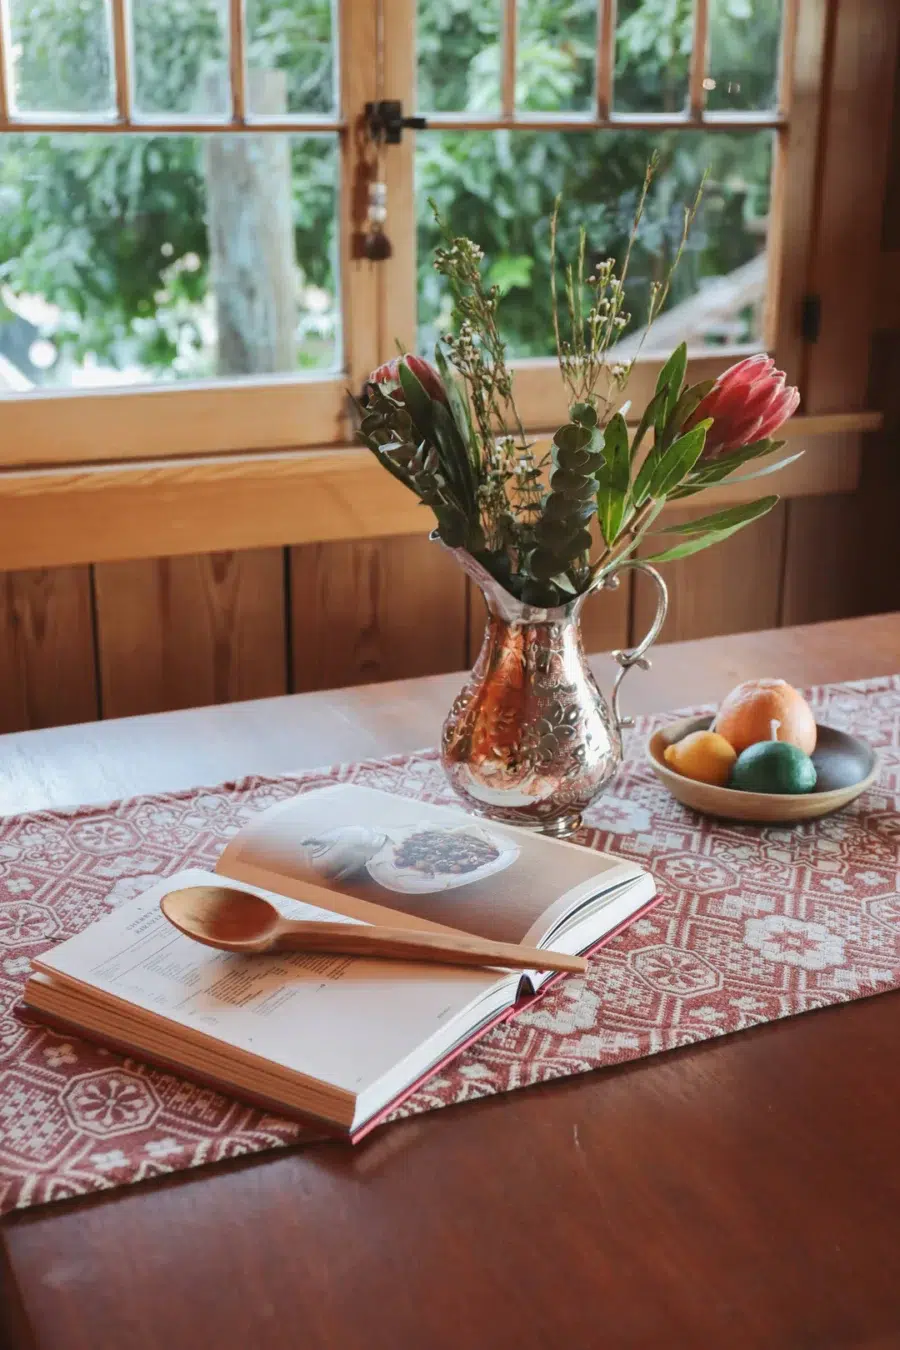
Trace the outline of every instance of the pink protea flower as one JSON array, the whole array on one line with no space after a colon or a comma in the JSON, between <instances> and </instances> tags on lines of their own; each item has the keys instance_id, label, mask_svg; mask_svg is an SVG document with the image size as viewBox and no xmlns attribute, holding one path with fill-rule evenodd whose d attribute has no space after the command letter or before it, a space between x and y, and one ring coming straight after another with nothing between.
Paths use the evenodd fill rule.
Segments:
<instances>
[{"instance_id":1,"label":"pink protea flower","mask_svg":"<svg viewBox=\"0 0 900 1350\"><path fill-rule=\"evenodd\" d=\"M713 418L713 423L707 435L703 458L713 458L769 437L794 413L800 402L799 389L786 385L784 372L776 370L774 359L759 353L735 364L720 376L711 390L700 403L684 428L688 430L704 419Z\"/></svg>"},{"instance_id":2,"label":"pink protea flower","mask_svg":"<svg viewBox=\"0 0 900 1350\"><path fill-rule=\"evenodd\" d=\"M376 368L368 378L367 384L375 385L384 393L401 402L405 402L399 372L401 362L406 365L432 399L447 403L447 393L440 375L428 361L411 354L405 354Z\"/></svg>"}]
</instances>

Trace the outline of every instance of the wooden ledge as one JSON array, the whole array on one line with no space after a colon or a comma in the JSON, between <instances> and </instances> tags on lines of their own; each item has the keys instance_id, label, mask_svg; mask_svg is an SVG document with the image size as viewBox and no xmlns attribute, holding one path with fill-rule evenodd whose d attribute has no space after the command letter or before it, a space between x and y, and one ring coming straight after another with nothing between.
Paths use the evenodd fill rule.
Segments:
<instances>
[{"instance_id":1,"label":"wooden ledge","mask_svg":"<svg viewBox=\"0 0 900 1350\"><path fill-rule=\"evenodd\" d=\"M309 543L418 534L430 528L431 518L412 495L381 469L365 448L314 451L243 454L0 472L0 570L10 570ZM789 429L791 450L806 448L809 452L770 480L784 498L854 491L858 481L862 432L881 425L880 413L864 413L796 419ZM753 498L770 487L765 480L737 484L692 498L691 504L723 506Z\"/></svg>"}]
</instances>

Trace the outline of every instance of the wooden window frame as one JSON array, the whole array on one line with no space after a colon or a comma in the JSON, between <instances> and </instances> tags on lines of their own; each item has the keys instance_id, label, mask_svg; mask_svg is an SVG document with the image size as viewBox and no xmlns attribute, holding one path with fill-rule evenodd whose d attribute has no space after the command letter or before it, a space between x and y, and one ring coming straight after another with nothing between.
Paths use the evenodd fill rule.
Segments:
<instances>
[{"instance_id":1,"label":"wooden window frame","mask_svg":"<svg viewBox=\"0 0 900 1350\"><path fill-rule=\"evenodd\" d=\"M357 0L338 0L339 118L252 118L244 103L242 0L230 0L232 107L229 120L138 119L132 105L126 0L111 0L117 111L107 120L21 118L10 107L0 24L0 132L37 130L145 132L331 132L339 137L341 169L340 236L343 371L321 379L290 376L96 393L33 392L0 400L0 568L25 567L422 531L421 512L411 498L350 444L346 390L393 352L395 339L412 348L416 330L414 136L408 135L384 157L394 256L377 266L353 257L354 204L367 173L357 119L366 101L389 95L415 106L415 0ZM822 125L837 0L785 0L780 105L773 115L706 113L704 103L705 42L699 43L691 62L689 106L684 117L616 115L611 105L615 0L599 0L597 99L589 117L517 115L514 105L515 0L507 0L501 112L495 120L442 114L429 117L429 129L773 129L777 137L769 250L767 346L804 393L808 355L798 317L812 266L823 180ZM835 417L799 417L790 425L792 443L816 440L816 451L778 481L785 496L854 489L859 473L860 433L881 424L878 415L846 407ZM517 398L528 430L548 430L566 417L565 391L553 360L517 362ZM629 392L637 408L650 396L661 361L643 357L636 368ZM695 379L717 374L736 358L733 349L693 354L691 369ZM695 0L695 31L706 35L708 0ZM385 38L380 72L373 58L382 28Z\"/></svg>"}]
</instances>

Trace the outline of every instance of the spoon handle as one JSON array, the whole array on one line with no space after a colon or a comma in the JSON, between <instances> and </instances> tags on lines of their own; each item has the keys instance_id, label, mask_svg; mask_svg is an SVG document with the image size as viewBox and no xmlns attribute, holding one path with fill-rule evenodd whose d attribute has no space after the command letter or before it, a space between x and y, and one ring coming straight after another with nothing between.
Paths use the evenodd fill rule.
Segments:
<instances>
[{"instance_id":1,"label":"spoon handle","mask_svg":"<svg viewBox=\"0 0 900 1350\"><path fill-rule=\"evenodd\" d=\"M276 935L272 946L277 949L373 957L470 966L496 966L514 969L529 969L583 973L588 965L583 958L513 944L491 941L463 934L457 935L382 928L366 925L284 921Z\"/></svg>"}]
</instances>

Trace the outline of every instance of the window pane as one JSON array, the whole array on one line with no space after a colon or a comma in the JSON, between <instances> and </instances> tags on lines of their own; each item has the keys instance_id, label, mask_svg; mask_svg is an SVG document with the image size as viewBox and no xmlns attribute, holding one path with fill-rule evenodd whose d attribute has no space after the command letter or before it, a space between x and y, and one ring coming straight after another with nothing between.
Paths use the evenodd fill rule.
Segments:
<instances>
[{"instance_id":1,"label":"window pane","mask_svg":"<svg viewBox=\"0 0 900 1350\"><path fill-rule=\"evenodd\" d=\"M336 97L334 24L331 0L246 0L247 63L249 68L248 106L253 113L266 116L278 112L329 114L336 109ZM284 88L269 79L254 79L254 71L283 71Z\"/></svg>"},{"instance_id":2,"label":"window pane","mask_svg":"<svg viewBox=\"0 0 900 1350\"><path fill-rule=\"evenodd\" d=\"M417 196L419 219L420 349L428 353L449 320L449 299L430 261L437 234L426 200L431 196L455 233L469 235L484 247L489 279L501 288L500 325L513 356L541 356L554 354L549 283L549 223L556 194L563 193L560 233L560 262L574 260L580 224L587 228L588 260L623 255L645 166L654 148L660 150L660 165L632 257L627 290L632 335L642 327L652 281L663 278L680 240L684 204L692 200L705 168L710 168L703 201L669 296L667 308L644 343L643 352L668 351L684 338L693 346L723 347L758 339L766 278L765 253L773 140L770 132L735 133L525 132L502 131L479 133L421 133L417 138Z\"/></svg>"},{"instance_id":3,"label":"window pane","mask_svg":"<svg viewBox=\"0 0 900 1350\"><path fill-rule=\"evenodd\" d=\"M230 109L228 74L228 0L133 0L132 13L134 60L135 105L141 113L159 115L228 116Z\"/></svg>"},{"instance_id":4,"label":"window pane","mask_svg":"<svg viewBox=\"0 0 900 1350\"><path fill-rule=\"evenodd\" d=\"M590 111L593 103L597 21L597 0L520 0L518 10L516 103L519 109L544 112L565 111Z\"/></svg>"},{"instance_id":5,"label":"window pane","mask_svg":"<svg viewBox=\"0 0 900 1350\"><path fill-rule=\"evenodd\" d=\"M614 88L614 105L617 111L643 112L682 112L687 104L689 67L693 33L692 0L618 0L617 13Z\"/></svg>"},{"instance_id":6,"label":"window pane","mask_svg":"<svg viewBox=\"0 0 900 1350\"><path fill-rule=\"evenodd\" d=\"M53 112L107 114L115 110L112 76L110 16L106 0L46 0L38 5L25 0L12 0L10 7L10 57L12 65L12 99L16 111L43 113Z\"/></svg>"},{"instance_id":7,"label":"window pane","mask_svg":"<svg viewBox=\"0 0 900 1350\"><path fill-rule=\"evenodd\" d=\"M0 140L0 257L8 259L0 281L0 386L91 387L334 368L338 363L336 188L338 171L336 138L249 133L199 136L101 135L5 135Z\"/></svg>"},{"instance_id":8,"label":"window pane","mask_svg":"<svg viewBox=\"0 0 900 1350\"><path fill-rule=\"evenodd\" d=\"M782 17L781 0L710 0L710 39L707 87L707 105L710 110L772 110L777 105L778 64Z\"/></svg>"},{"instance_id":9,"label":"window pane","mask_svg":"<svg viewBox=\"0 0 900 1350\"><path fill-rule=\"evenodd\" d=\"M499 112L502 62L502 0L484 0L483 4L475 5L469 0L418 0L417 41L418 78L418 107L424 111L456 112L461 111L495 113Z\"/></svg>"}]
</instances>

